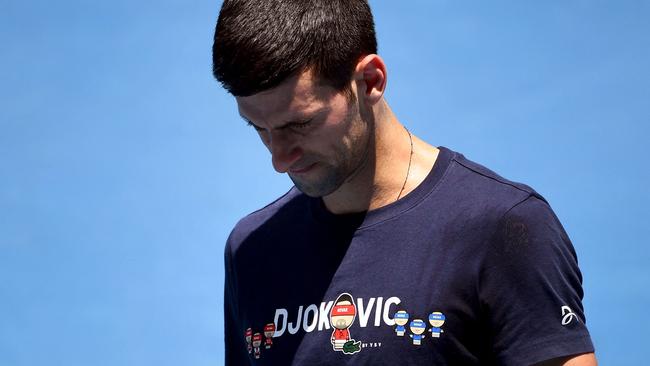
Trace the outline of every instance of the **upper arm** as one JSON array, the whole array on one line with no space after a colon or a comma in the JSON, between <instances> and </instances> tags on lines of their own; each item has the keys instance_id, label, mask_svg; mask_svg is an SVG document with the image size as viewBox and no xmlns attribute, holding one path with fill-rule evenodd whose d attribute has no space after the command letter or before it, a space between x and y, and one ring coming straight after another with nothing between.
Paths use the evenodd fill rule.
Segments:
<instances>
[{"instance_id":1,"label":"upper arm","mask_svg":"<svg viewBox=\"0 0 650 366\"><path fill-rule=\"evenodd\" d=\"M589 358L570 356L592 353L594 349L586 326L582 303L582 278L573 246L558 220L546 202L534 196L529 198L512 208L503 218L492 242L482 270L480 290L481 301L489 323L492 341L492 348L499 364L508 365L529 365L545 360L555 360L550 365L562 365L561 361L580 362ZM581 363L568 363L568 365L584 365Z\"/></svg>"}]
</instances>

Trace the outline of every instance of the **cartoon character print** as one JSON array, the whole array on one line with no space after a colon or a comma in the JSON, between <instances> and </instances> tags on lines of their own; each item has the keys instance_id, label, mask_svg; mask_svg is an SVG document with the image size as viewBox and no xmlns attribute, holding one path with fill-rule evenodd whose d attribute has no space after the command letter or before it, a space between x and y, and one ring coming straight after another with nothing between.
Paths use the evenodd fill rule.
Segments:
<instances>
[{"instance_id":1,"label":"cartoon character print","mask_svg":"<svg viewBox=\"0 0 650 366\"><path fill-rule=\"evenodd\" d=\"M410 322L409 326L410 330L413 334L408 335L412 338L413 345L421 345L421 340L425 338L425 335L423 335L426 329L426 325L423 320L419 319L415 319Z\"/></svg>"},{"instance_id":2,"label":"cartoon character print","mask_svg":"<svg viewBox=\"0 0 650 366\"><path fill-rule=\"evenodd\" d=\"M261 354L260 350L260 346L262 342L262 334L260 333L255 333L252 338L252 343L254 350L254 355L255 359L259 359Z\"/></svg>"},{"instance_id":3,"label":"cartoon character print","mask_svg":"<svg viewBox=\"0 0 650 366\"><path fill-rule=\"evenodd\" d=\"M408 323L409 315L405 310L400 310L394 314L394 319L396 326L395 331L398 336L404 336L406 330L405 325Z\"/></svg>"},{"instance_id":4,"label":"cartoon character print","mask_svg":"<svg viewBox=\"0 0 650 366\"><path fill-rule=\"evenodd\" d=\"M333 331L331 338L331 341L334 351L340 351L346 354L353 354L360 351L360 341L356 342L351 337L349 329L353 323L356 315L356 308L352 296L347 293L342 293L336 300L330 312L330 321Z\"/></svg>"},{"instance_id":5,"label":"cartoon character print","mask_svg":"<svg viewBox=\"0 0 650 366\"><path fill-rule=\"evenodd\" d=\"M253 336L252 328L247 328L245 332L245 341L246 339L248 353L251 354L253 350L252 343L252 334Z\"/></svg>"},{"instance_id":6,"label":"cartoon character print","mask_svg":"<svg viewBox=\"0 0 650 366\"><path fill-rule=\"evenodd\" d=\"M273 323L269 323L264 326L265 343L265 347L266 349L270 349L272 345L273 344L272 339L275 333L275 324Z\"/></svg>"},{"instance_id":7,"label":"cartoon character print","mask_svg":"<svg viewBox=\"0 0 650 366\"><path fill-rule=\"evenodd\" d=\"M445 316L443 313L439 312L433 312L428 316L429 323L432 327L430 330L432 338L439 338L441 334L445 331L441 329L441 327L445 321Z\"/></svg>"}]
</instances>

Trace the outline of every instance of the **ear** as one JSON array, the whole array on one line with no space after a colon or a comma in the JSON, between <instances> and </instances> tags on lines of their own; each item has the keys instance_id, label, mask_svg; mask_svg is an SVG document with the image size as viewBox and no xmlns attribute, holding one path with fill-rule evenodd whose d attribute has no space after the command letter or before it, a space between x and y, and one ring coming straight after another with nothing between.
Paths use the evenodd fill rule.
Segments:
<instances>
[{"instance_id":1,"label":"ear","mask_svg":"<svg viewBox=\"0 0 650 366\"><path fill-rule=\"evenodd\" d=\"M355 71L355 78L359 83L358 91L365 97L366 101L369 105L373 105L380 101L383 96L387 82L387 77L386 66L381 57L375 54L371 54L362 58L357 64Z\"/></svg>"}]
</instances>

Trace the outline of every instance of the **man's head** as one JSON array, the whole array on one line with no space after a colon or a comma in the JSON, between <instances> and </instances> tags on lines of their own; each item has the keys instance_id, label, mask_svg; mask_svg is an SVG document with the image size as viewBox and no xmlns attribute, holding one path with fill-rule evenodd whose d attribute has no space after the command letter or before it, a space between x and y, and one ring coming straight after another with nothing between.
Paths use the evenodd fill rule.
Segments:
<instances>
[{"instance_id":1,"label":"man's head","mask_svg":"<svg viewBox=\"0 0 650 366\"><path fill-rule=\"evenodd\" d=\"M267 338L271 338L274 335L276 328L274 323L269 323L265 325L264 330L264 334Z\"/></svg>"},{"instance_id":2,"label":"man's head","mask_svg":"<svg viewBox=\"0 0 650 366\"><path fill-rule=\"evenodd\" d=\"M291 76L310 69L321 84L326 84L338 91L346 90L356 64L362 56L377 53L377 45L372 15L366 0L224 0L215 31L213 49L213 74L233 96L248 96L277 86Z\"/></svg>"},{"instance_id":3,"label":"man's head","mask_svg":"<svg viewBox=\"0 0 650 366\"><path fill-rule=\"evenodd\" d=\"M372 138L374 117L371 109L381 100L386 82L385 64L376 54L376 42L372 17L367 2L363 0L226 0L223 5L215 34L213 56L215 77L236 97L240 113L257 131L272 155L273 165L278 172L287 172L299 190L311 196L324 196L333 192L358 171L367 159Z\"/></svg>"},{"instance_id":4,"label":"man's head","mask_svg":"<svg viewBox=\"0 0 650 366\"><path fill-rule=\"evenodd\" d=\"M405 311L403 310L399 310L394 316L394 320L397 325L402 326L403 326L408 323L409 318L409 314Z\"/></svg>"},{"instance_id":5,"label":"man's head","mask_svg":"<svg viewBox=\"0 0 650 366\"><path fill-rule=\"evenodd\" d=\"M415 319L410 322L409 327L412 333L418 335L424 333L426 329L426 325L423 320L419 319Z\"/></svg>"},{"instance_id":6,"label":"man's head","mask_svg":"<svg viewBox=\"0 0 650 366\"><path fill-rule=\"evenodd\" d=\"M247 343L251 343L253 332L252 333L252 328L247 328L245 332L245 338L247 342Z\"/></svg>"},{"instance_id":7,"label":"man's head","mask_svg":"<svg viewBox=\"0 0 650 366\"><path fill-rule=\"evenodd\" d=\"M336 300L330 312L330 323L333 328L341 330L349 328L352 324L355 318L356 314L356 308L353 302L351 295L345 293L340 295Z\"/></svg>"},{"instance_id":8,"label":"man's head","mask_svg":"<svg viewBox=\"0 0 650 366\"><path fill-rule=\"evenodd\" d=\"M434 327L440 327L444 324L445 320L445 315L440 312L434 312L429 315L429 323Z\"/></svg>"},{"instance_id":9,"label":"man's head","mask_svg":"<svg viewBox=\"0 0 650 366\"><path fill-rule=\"evenodd\" d=\"M258 347L260 346L262 341L262 337L261 333L255 333L253 336L252 340L252 344L254 347Z\"/></svg>"}]
</instances>

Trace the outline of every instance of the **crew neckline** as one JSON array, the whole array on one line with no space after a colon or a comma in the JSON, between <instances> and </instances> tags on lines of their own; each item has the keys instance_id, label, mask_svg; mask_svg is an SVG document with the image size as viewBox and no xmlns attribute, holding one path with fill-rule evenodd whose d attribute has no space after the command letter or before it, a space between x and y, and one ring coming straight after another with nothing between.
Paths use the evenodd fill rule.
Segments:
<instances>
[{"instance_id":1,"label":"crew neckline","mask_svg":"<svg viewBox=\"0 0 650 366\"><path fill-rule=\"evenodd\" d=\"M413 190L398 200L389 204L373 210L355 213L341 214L335 214L328 211L321 197L309 197L312 215L316 221L322 222L326 224L334 224L344 226L352 225L361 228L367 227L399 215L413 207L429 194L441 179L450 164L454 153L449 149L439 145L439 154L432 168L423 181Z\"/></svg>"}]
</instances>

